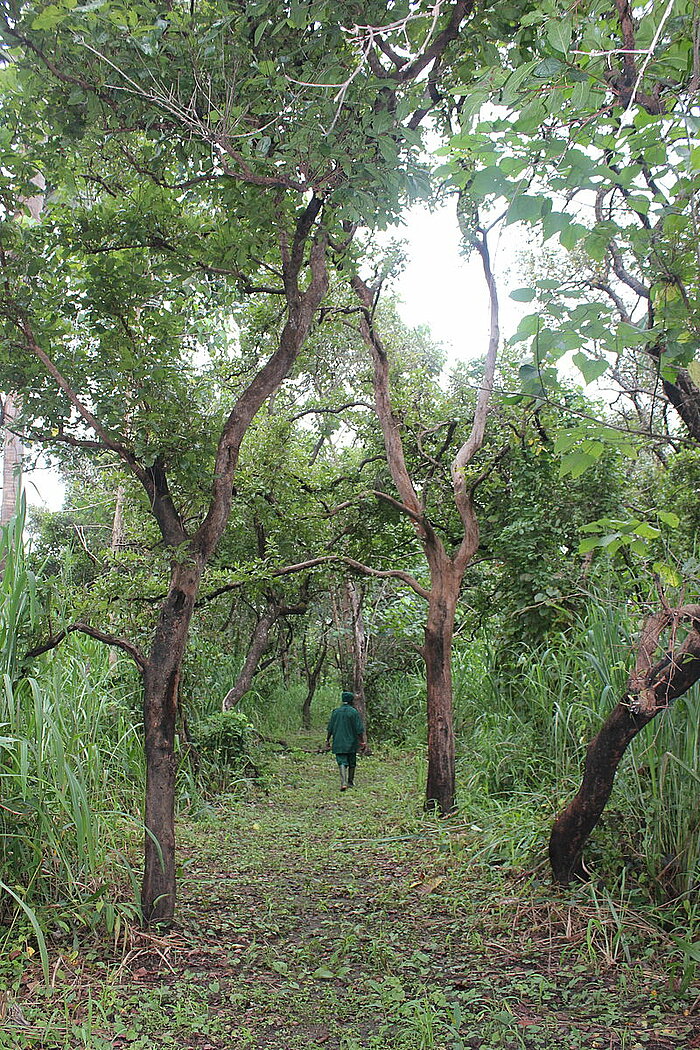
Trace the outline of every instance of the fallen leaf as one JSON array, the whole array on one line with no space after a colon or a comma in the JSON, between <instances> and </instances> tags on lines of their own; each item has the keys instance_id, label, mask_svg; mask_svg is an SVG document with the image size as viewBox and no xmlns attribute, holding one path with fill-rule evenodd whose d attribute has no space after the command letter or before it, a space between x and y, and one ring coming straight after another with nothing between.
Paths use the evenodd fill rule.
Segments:
<instances>
[{"instance_id":1,"label":"fallen leaf","mask_svg":"<svg viewBox=\"0 0 700 1050\"><path fill-rule=\"evenodd\" d=\"M439 887L441 883L445 881L445 876L440 876L430 879L424 882L419 886L418 891L421 895L426 895L432 892Z\"/></svg>"}]
</instances>

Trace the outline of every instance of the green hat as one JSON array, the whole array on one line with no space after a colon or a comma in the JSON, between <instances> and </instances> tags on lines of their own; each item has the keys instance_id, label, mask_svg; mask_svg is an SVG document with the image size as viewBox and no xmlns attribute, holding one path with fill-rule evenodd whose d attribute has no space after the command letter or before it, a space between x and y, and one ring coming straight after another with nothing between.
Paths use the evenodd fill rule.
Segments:
<instances>
[{"instance_id":1,"label":"green hat","mask_svg":"<svg viewBox=\"0 0 700 1050\"><path fill-rule=\"evenodd\" d=\"M354 693L347 691L343 691L341 697L342 703L347 704L352 704L354 700Z\"/></svg>"}]
</instances>

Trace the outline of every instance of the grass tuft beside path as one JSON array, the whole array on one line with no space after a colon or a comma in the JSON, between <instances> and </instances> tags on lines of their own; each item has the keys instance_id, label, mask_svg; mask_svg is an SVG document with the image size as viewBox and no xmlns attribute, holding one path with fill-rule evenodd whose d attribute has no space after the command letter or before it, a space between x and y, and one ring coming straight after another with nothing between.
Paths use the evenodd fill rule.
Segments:
<instances>
[{"instance_id":1,"label":"grass tuft beside path","mask_svg":"<svg viewBox=\"0 0 700 1050\"><path fill-rule=\"evenodd\" d=\"M425 818L412 757L383 753L359 761L356 788L341 794L333 758L315 753L317 738L299 736L294 746L271 757L268 786L224 799L179 827L181 871L177 927L163 936L134 932L116 948L55 947L52 990L47 993L28 969L0 1003L0 1047L103 1050L177 1047L183 1050L417 1050L477 1048L660 1050L675 1047L700 1047L697 989L678 990L681 981L664 968L659 936L628 910L604 908L592 888L565 893L551 888L544 868L534 874L480 866L477 815L462 812L446 823Z\"/></svg>"}]
</instances>

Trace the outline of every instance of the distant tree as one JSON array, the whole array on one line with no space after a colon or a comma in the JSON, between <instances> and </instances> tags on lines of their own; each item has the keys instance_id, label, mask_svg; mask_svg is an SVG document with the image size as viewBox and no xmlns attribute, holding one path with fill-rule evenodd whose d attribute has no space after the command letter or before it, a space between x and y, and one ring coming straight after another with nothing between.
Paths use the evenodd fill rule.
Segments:
<instances>
[{"instance_id":1,"label":"distant tree","mask_svg":"<svg viewBox=\"0 0 700 1050\"><path fill-rule=\"evenodd\" d=\"M486 231L479 229L467 234L471 247L479 253L483 266L491 310L491 323L482 381L477 396L470 433L452 457L450 471L452 494L461 524L461 534L451 551L443 541L431 518L428 500L431 494L430 477L439 463L435 458L420 488L411 476L408 465L400 418L393 404L390 363L375 317L377 289L372 289L357 275L352 280L353 288L362 306L361 331L372 359L375 409L382 431L389 471L399 498L383 493L376 494L408 517L422 548L429 568L430 582L427 586L408 573L404 581L427 602L428 610L421 650L426 670L428 745L428 768L426 790L426 807L448 815L455 807L455 747L451 665L456 609L464 573L478 548L479 530L473 493L479 479L468 477L468 468L483 443L500 339L497 287L491 267ZM447 426L441 452L442 456L451 442L454 427Z\"/></svg>"}]
</instances>

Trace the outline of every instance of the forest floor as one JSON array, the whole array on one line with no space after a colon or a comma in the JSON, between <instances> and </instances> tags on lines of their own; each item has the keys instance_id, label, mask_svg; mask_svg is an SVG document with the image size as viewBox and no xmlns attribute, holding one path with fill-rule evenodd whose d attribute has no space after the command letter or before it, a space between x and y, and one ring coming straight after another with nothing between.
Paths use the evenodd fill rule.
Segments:
<instances>
[{"instance_id":1,"label":"forest floor","mask_svg":"<svg viewBox=\"0 0 700 1050\"><path fill-rule=\"evenodd\" d=\"M4 1003L0 1048L120 1050L178 1047L185 1050L448 1050L468 1048L650 1050L700 1046L699 988L679 991L680 980L663 962L658 939L635 914L602 907L596 896L552 889L544 867L529 871L487 867L474 860L475 814L461 813L447 821L428 820L421 812L416 770L410 757L384 753L359 761L356 789L340 794L333 758L313 752L318 740L309 736L271 757L265 785L225 799L179 826L181 873L177 927L160 936L132 932L117 945L54 945L49 991L31 966L25 968Z\"/></svg>"}]
</instances>

